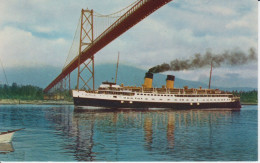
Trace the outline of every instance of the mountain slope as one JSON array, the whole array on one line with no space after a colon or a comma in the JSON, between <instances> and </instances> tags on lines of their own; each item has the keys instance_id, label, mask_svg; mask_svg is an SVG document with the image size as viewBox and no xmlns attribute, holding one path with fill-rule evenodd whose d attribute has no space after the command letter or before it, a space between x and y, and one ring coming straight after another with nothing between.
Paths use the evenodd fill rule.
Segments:
<instances>
[{"instance_id":1,"label":"mountain slope","mask_svg":"<svg viewBox=\"0 0 260 163\"><path fill-rule=\"evenodd\" d=\"M47 67L41 66L43 67L24 67L6 68L6 72L9 84L15 82L22 85L29 85L27 84L38 86L44 88L60 74L61 69L56 67ZM124 83L124 85L139 86L143 84L146 71L135 67L124 65L119 65L117 83L119 84ZM115 76L116 66L113 64L104 64L100 65L96 65L95 70L95 85L96 89L103 81L115 81ZM175 79L175 87L182 88L183 86L187 86L195 88L201 87L206 88L209 86L206 84L201 82L191 81L180 79L177 76ZM153 83L154 87L160 87L166 84L166 75L162 74L154 74L154 78ZM228 88L218 87L219 89L232 91L233 90L252 90L256 88L244 87L240 87ZM77 70L75 70L71 75L71 88L75 88L76 84L76 80ZM5 83L4 77L3 73L0 73L0 82ZM212 86L213 89L217 87Z\"/></svg>"}]
</instances>

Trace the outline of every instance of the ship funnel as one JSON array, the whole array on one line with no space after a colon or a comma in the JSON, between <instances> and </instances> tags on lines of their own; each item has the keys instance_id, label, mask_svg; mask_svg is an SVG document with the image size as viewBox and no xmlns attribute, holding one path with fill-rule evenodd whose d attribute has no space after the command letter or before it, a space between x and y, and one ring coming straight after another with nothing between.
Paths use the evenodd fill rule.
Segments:
<instances>
[{"instance_id":1,"label":"ship funnel","mask_svg":"<svg viewBox=\"0 0 260 163\"><path fill-rule=\"evenodd\" d=\"M145 88L152 88L153 74L149 72L148 71L145 75L145 78L143 86Z\"/></svg>"},{"instance_id":2,"label":"ship funnel","mask_svg":"<svg viewBox=\"0 0 260 163\"><path fill-rule=\"evenodd\" d=\"M171 75L167 75L166 84L166 88L170 88L168 89L174 88L174 86L175 76Z\"/></svg>"}]
</instances>

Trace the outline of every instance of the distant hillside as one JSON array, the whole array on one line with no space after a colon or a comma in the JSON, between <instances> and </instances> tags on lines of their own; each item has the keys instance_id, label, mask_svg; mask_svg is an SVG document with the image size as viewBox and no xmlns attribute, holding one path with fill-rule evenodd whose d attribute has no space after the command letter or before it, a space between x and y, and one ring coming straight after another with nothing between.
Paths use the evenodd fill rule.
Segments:
<instances>
[{"instance_id":1,"label":"distant hillside","mask_svg":"<svg viewBox=\"0 0 260 163\"><path fill-rule=\"evenodd\" d=\"M60 68L52 67L35 67L31 68L21 67L14 68L6 68L6 72L9 84L14 82L18 84L26 85L30 84L44 88L60 74L61 70ZM117 83L119 84L124 83L124 85L140 86L143 84L146 71L138 68L121 64L119 66ZM104 81L114 81L116 68L115 64L103 64L101 65L96 65L95 70L95 86L97 87ZM175 87L181 87L186 86L197 88L201 86L206 89L208 86L207 84L200 82L191 81L180 79L176 76L175 83ZM160 87L165 84L166 80L166 75L160 74L155 74L153 84L156 87ZM226 88L218 87L219 89L233 91L231 90L236 90L241 91L239 90L247 91L256 89L257 88L243 87ZM71 75L72 87L74 88L76 85L76 76L77 72L75 70ZM0 82L5 83L4 77L2 73L0 73ZM212 86L213 89L217 87Z\"/></svg>"},{"instance_id":2,"label":"distant hillside","mask_svg":"<svg viewBox=\"0 0 260 163\"><path fill-rule=\"evenodd\" d=\"M43 88L61 72L61 70L60 68L43 66L41 67L21 67L7 68L5 69L8 81L8 82L10 85L15 82L15 83L23 85L31 85L38 86L42 88ZM0 73L0 81L1 83L5 83L5 81L4 77L2 73Z\"/></svg>"}]
</instances>

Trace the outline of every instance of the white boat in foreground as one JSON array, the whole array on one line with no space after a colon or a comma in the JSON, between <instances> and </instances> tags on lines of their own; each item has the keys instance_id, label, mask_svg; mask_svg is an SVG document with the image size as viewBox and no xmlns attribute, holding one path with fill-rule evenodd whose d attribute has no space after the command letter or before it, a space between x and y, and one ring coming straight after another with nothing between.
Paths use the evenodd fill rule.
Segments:
<instances>
[{"instance_id":1,"label":"white boat in foreground","mask_svg":"<svg viewBox=\"0 0 260 163\"><path fill-rule=\"evenodd\" d=\"M25 128L23 128L21 129L13 130L5 132L0 132L0 143L7 143L12 141L13 136L15 132L21 130Z\"/></svg>"}]
</instances>

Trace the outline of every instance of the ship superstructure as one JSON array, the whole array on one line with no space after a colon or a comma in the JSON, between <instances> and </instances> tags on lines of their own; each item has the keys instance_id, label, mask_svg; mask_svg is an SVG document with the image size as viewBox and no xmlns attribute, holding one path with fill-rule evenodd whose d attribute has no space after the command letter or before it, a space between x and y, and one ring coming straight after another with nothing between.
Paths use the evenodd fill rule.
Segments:
<instances>
[{"instance_id":1,"label":"ship superstructure","mask_svg":"<svg viewBox=\"0 0 260 163\"><path fill-rule=\"evenodd\" d=\"M166 79L166 85L164 85L160 88L155 88L152 86L153 78L153 73L146 73L144 83L141 87L131 86L118 85L112 82L103 82L97 90L93 91L73 90L72 92L74 100L74 105L79 107L82 106L91 106L111 108L161 108L184 109L206 109L223 108L227 109L238 110L241 108L240 99L239 97L235 97L233 94L222 91L218 89L204 89L200 87L199 89L193 88L189 88L186 86L183 88L174 88L175 76L168 75Z\"/></svg>"}]
</instances>

